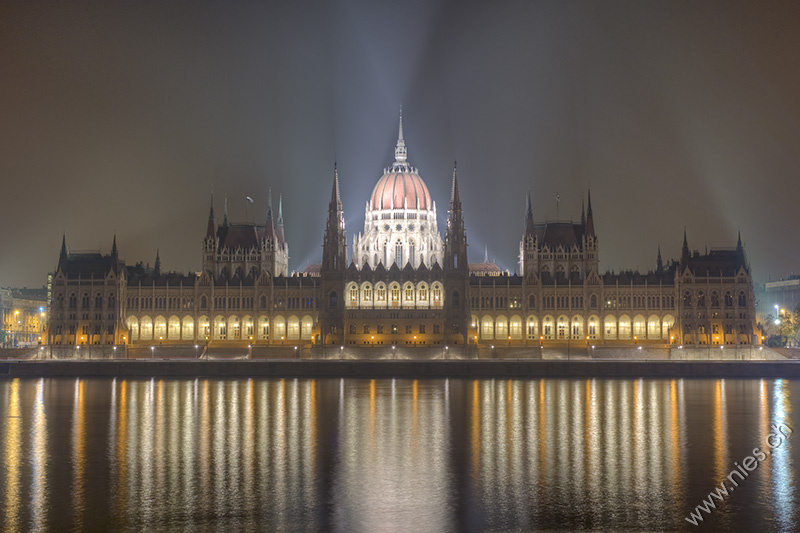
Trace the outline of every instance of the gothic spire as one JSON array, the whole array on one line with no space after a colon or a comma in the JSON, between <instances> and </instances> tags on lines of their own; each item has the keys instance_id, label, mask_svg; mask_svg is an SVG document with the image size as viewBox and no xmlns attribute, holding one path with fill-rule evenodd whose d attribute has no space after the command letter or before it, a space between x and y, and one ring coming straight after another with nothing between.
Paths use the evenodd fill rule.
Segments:
<instances>
[{"instance_id":1,"label":"gothic spire","mask_svg":"<svg viewBox=\"0 0 800 533\"><path fill-rule=\"evenodd\" d=\"M688 245L687 234L685 226L684 229L684 233L681 258L681 263L685 266L690 258L690 253Z\"/></svg>"},{"instance_id":2,"label":"gothic spire","mask_svg":"<svg viewBox=\"0 0 800 533\"><path fill-rule=\"evenodd\" d=\"M460 199L460 195L457 178L457 163L458 162L454 161L453 176L452 180L451 199L450 206L451 210L454 209L460 209L461 205Z\"/></svg>"},{"instance_id":3,"label":"gothic spire","mask_svg":"<svg viewBox=\"0 0 800 533\"><path fill-rule=\"evenodd\" d=\"M335 210L341 210L342 207L339 189L338 172L337 164L335 161L334 166L334 176L332 192L331 201L328 209Z\"/></svg>"},{"instance_id":4,"label":"gothic spire","mask_svg":"<svg viewBox=\"0 0 800 533\"><path fill-rule=\"evenodd\" d=\"M224 198L224 209L223 226L228 226L228 219L227 198L227 193Z\"/></svg>"},{"instance_id":5,"label":"gothic spire","mask_svg":"<svg viewBox=\"0 0 800 533\"><path fill-rule=\"evenodd\" d=\"M68 254L65 239L65 232L62 235L62 242L57 269L62 270L60 269L66 268L66 263L68 259Z\"/></svg>"},{"instance_id":6,"label":"gothic spire","mask_svg":"<svg viewBox=\"0 0 800 533\"><path fill-rule=\"evenodd\" d=\"M160 276L161 272L161 268L160 253L158 248L154 267L154 275L156 276Z\"/></svg>"},{"instance_id":7,"label":"gothic spire","mask_svg":"<svg viewBox=\"0 0 800 533\"><path fill-rule=\"evenodd\" d=\"M526 213L525 217L526 231L526 235L534 235L534 226L532 210L532 205L530 193L530 189L529 188L526 200Z\"/></svg>"},{"instance_id":8,"label":"gothic spire","mask_svg":"<svg viewBox=\"0 0 800 533\"><path fill-rule=\"evenodd\" d=\"M663 264L661 252L660 247L660 243L658 246L658 250L656 268L656 272L659 274L663 273Z\"/></svg>"},{"instance_id":9,"label":"gothic spire","mask_svg":"<svg viewBox=\"0 0 800 533\"><path fill-rule=\"evenodd\" d=\"M213 204L213 193L212 191L211 198L209 216L208 221L206 238L213 238L215 234L216 229L215 228L215 222Z\"/></svg>"},{"instance_id":10,"label":"gothic spire","mask_svg":"<svg viewBox=\"0 0 800 533\"><path fill-rule=\"evenodd\" d=\"M585 225L586 222L585 207L584 201L582 201L581 221L581 225Z\"/></svg>"},{"instance_id":11,"label":"gothic spire","mask_svg":"<svg viewBox=\"0 0 800 533\"><path fill-rule=\"evenodd\" d=\"M399 123L398 138L395 151L396 163L405 163L407 160L407 151L403 135L402 110L402 105L400 109L399 119Z\"/></svg>"},{"instance_id":12,"label":"gothic spire","mask_svg":"<svg viewBox=\"0 0 800 533\"><path fill-rule=\"evenodd\" d=\"M116 234L114 234L113 239L111 254L112 257L116 257L118 254L117 244L116 241Z\"/></svg>"},{"instance_id":13,"label":"gothic spire","mask_svg":"<svg viewBox=\"0 0 800 533\"><path fill-rule=\"evenodd\" d=\"M587 236L595 237L595 230L593 220L593 214L591 200L591 192L589 189L588 193L587 206L585 228L585 232Z\"/></svg>"},{"instance_id":14,"label":"gothic spire","mask_svg":"<svg viewBox=\"0 0 800 533\"><path fill-rule=\"evenodd\" d=\"M279 243L283 244L285 242L284 229L284 224L282 210L282 194L279 194L278 214L277 223L277 229L276 233Z\"/></svg>"}]
</instances>

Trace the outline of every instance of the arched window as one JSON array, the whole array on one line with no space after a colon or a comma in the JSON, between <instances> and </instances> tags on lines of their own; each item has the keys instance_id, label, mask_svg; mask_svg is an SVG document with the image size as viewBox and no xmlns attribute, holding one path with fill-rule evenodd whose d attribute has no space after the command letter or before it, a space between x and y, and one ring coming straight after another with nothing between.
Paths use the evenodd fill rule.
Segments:
<instances>
[{"instance_id":1,"label":"arched window","mask_svg":"<svg viewBox=\"0 0 800 533\"><path fill-rule=\"evenodd\" d=\"M739 307L745 307L747 304L747 298L744 292L745 291L740 291L738 297L738 303Z\"/></svg>"},{"instance_id":2,"label":"arched window","mask_svg":"<svg viewBox=\"0 0 800 533\"><path fill-rule=\"evenodd\" d=\"M414 261L415 255L415 244L412 240L409 244L409 259L412 264L412 267L416 265L413 264Z\"/></svg>"},{"instance_id":3,"label":"arched window","mask_svg":"<svg viewBox=\"0 0 800 533\"><path fill-rule=\"evenodd\" d=\"M715 307L713 308L719 307L720 302L719 299L719 295L717 291L713 291L711 292L710 301L711 307Z\"/></svg>"},{"instance_id":4,"label":"arched window","mask_svg":"<svg viewBox=\"0 0 800 533\"><path fill-rule=\"evenodd\" d=\"M329 294L329 307L332 308L336 308L338 304L338 297L336 291L331 291Z\"/></svg>"},{"instance_id":5,"label":"arched window","mask_svg":"<svg viewBox=\"0 0 800 533\"><path fill-rule=\"evenodd\" d=\"M395 262L401 269L404 264L403 261L403 249L402 244L399 240L396 244L395 249Z\"/></svg>"},{"instance_id":6,"label":"arched window","mask_svg":"<svg viewBox=\"0 0 800 533\"><path fill-rule=\"evenodd\" d=\"M97 292L95 298L95 305L94 303L95 308L102 308L102 297L101 293Z\"/></svg>"},{"instance_id":7,"label":"arched window","mask_svg":"<svg viewBox=\"0 0 800 533\"><path fill-rule=\"evenodd\" d=\"M697 307L705 307L706 305L705 295L703 291L699 291L697 297Z\"/></svg>"},{"instance_id":8,"label":"arched window","mask_svg":"<svg viewBox=\"0 0 800 533\"><path fill-rule=\"evenodd\" d=\"M692 305L692 296L690 291L685 291L683 299L683 303L684 307L691 307Z\"/></svg>"},{"instance_id":9,"label":"arched window","mask_svg":"<svg viewBox=\"0 0 800 533\"><path fill-rule=\"evenodd\" d=\"M457 309L460 305L460 295L458 291L453 291L452 296L452 307Z\"/></svg>"},{"instance_id":10,"label":"arched window","mask_svg":"<svg viewBox=\"0 0 800 533\"><path fill-rule=\"evenodd\" d=\"M529 297L528 307L531 308L535 308L536 306L536 299L535 295L531 294Z\"/></svg>"},{"instance_id":11,"label":"arched window","mask_svg":"<svg viewBox=\"0 0 800 533\"><path fill-rule=\"evenodd\" d=\"M260 298L260 307L261 309L265 309L267 306L267 299L265 295L262 295Z\"/></svg>"},{"instance_id":12,"label":"arched window","mask_svg":"<svg viewBox=\"0 0 800 533\"><path fill-rule=\"evenodd\" d=\"M724 303L725 307L732 307L733 305L733 300L731 291L726 291L724 297Z\"/></svg>"},{"instance_id":13,"label":"arched window","mask_svg":"<svg viewBox=\"0 0 800 533\"><path fill-rule=\"evenodd\" d=\"M355 334L356 332L356 325L354 324L350 324L349 327L349 333L351 334Z\"/></svg>"},{"instance_id":14,"label":"arched window","mask_svg":"<svg viewBox=\"0 0 800 533\"><path fill-rule=\"evenodd\" d=\"M77 301L75 293L71 293L69 296L69 302L68 304L70 309L73 309L77 307Z\"/></svg>"},{"instance_id":15,"label":"arched window","mask_svg":"<svg viewBox=\"0 0 800 533\"><path fill-rule=\"evenodd\" d=\"M89 297L88 293L84 293L82 297L82 301L81 306L83 308L88 308L89 306Z\"/></svg>"},{"instance_id":16,"label":"arched window","mask_svg":"<svg viewBox=\"0 0 800 533\"><path fill-rule=\"evenodd\" d=\"M200 308L202 309L206 309L207 307L207 297L204 295L202 295L200 301Z\"/></svg>"},{"instance_id":17,"label":"arched window","mask_svg":"<svg viewBox=\"0 0 800 533\"><path fill-rule=\"evenodd\" d=\"M115 295L111 292L108 296L107 300L108 306L109 309L113 309L115 306Z\"/></svg>"},{"instance_id":18,"label":"arched window","mask_svg":"<svg viewBox=\"0 0 800 533\"><path fill-rule=\"evenodd\" d=\"M597 307L597 295L593 294L590 297L590 306L592 309L596 309Z\"/></svg>"}]
</instances>

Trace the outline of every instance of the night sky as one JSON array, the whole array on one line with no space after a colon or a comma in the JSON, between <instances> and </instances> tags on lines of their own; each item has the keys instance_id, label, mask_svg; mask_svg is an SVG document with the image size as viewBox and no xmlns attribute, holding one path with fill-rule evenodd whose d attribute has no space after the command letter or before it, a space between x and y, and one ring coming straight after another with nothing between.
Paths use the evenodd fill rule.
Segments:
<instances>
[{"instance_id":1,"label":"night sky","mask_svg":"<svg viewBox=\"0 0 800 533\"><path fill-rule=\"evenodd\" d=\"M255 198L248 210L249 221L265 219L268 188L283 196L291 271L319 261L334 160L338 162L348 237L363 229L364 206L383 169L393 161L398 109L402 103L408 153L436 200L443 233L453 162L457 162L471 261L481 261L485 245L501 267L515 271L527 192L530 188L536 222L556 218L556 194L560 194L560 218L578 218L587 188L591 188L602 270L654 268L658 244L665 258L678 258L685 225L692 249L735 246L739 227L757 282L800 271L799 193L800 143L800 3L732 2L425 2L285 2L273 5L217 2L49 2L7 1L0 3L0 286L41 286L56 264L63 232L71 250L109 250L115 230L122 258L153 263L159 247L163 269L198 271L212 187L219 223L226 193L232 221L244 221L245 195Z\"/></svg>"}]
</instances>

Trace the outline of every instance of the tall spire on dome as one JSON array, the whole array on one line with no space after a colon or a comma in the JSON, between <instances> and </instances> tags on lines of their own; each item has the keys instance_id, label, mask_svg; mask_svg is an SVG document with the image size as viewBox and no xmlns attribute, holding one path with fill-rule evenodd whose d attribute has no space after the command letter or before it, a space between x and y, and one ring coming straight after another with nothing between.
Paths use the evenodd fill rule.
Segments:
<instances>
[{"instance_id":1,"label":"tall spire on dome","mask_svg":"<svg viewBox=\"0 0 800 533\"><path fill-rule=\"evenodd\" d=\"M395 156L396 162L401 163L406 163L407 159L407 151L403 135L402 109L402 105L400 108L398 138L395 150Z\"/></svg>"}]
</instances>

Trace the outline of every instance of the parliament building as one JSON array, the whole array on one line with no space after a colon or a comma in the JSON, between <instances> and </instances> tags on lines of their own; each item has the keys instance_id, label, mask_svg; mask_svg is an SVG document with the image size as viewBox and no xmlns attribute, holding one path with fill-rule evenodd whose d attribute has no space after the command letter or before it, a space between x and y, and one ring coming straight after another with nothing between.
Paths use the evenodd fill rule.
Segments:
<instances>
[{"instance_id":1,"label":"parliament building","mask_svg":"<svg viewBox=\"0 0 800 533\"><path fill-rule=\"evenodd\" d=\"M659 251L655 269L648 271L599 272L600 240L596 231L590 193L579 221L535 222L529 195L521 231L518 273L502 272L493 262L470 263L457 173L455 166L443 237L438 227L436 205L418 171L408 161L401 116L394 162L384 171L367 200L363 232L354 235L349 252L337 171L334 167L321 262L290 274L281 201L275 218L271 201L263 224L228 222L227 212L218 224L212 202L202 245L202 270L190 273L162 272L158 257L153 268L121 261L115 236L110 253L70 253L63 239L53 282L46 341L53 345L114 345L333 346L360 345L446 346L469 345L537 346L567 345L733 345L758 343L752 278L740 238L735 248L690 252L685 231L681 258L664 262Z\"/></svg>"}]
</instances>

